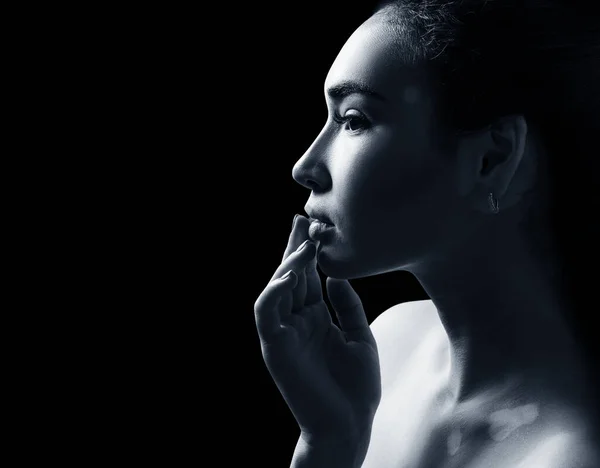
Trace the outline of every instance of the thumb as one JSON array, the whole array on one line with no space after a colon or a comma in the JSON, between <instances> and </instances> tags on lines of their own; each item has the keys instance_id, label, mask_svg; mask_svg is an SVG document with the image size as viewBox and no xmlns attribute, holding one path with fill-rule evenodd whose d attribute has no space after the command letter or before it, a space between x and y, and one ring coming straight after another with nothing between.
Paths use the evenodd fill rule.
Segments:
<instances>
[{"instance_id":1,"label":"thumb","mask_svg":"<svg viewBox=\"0 0 600 468\"><path fill-rule=\"evenodd\" d=\"M351 286L347 280L336 279L328 277L326 281L326 288L329 299L338 319L339 324L347 339L353 341L374 341L362 303L358 295Z\"/></svg>"}]
</instances>

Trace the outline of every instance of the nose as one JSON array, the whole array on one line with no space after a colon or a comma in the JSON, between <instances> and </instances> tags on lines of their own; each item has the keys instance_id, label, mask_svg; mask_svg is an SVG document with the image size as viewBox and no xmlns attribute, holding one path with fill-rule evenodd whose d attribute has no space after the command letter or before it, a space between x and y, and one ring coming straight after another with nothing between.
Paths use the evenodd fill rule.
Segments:
<instances>
[{"instance_id":1,"label":"nose","mask_svg":"<svg viewBox=\"0 0 600 468\"><path fill-rule=\"evenodd\" d=\"M323 145L324 141L322 133L313 143L301 158L295 164L292 171L292 176L295 181L301 185L315 192L326 191L331 184L331 178L324 159Z\"/></svg>"}]
</instances>

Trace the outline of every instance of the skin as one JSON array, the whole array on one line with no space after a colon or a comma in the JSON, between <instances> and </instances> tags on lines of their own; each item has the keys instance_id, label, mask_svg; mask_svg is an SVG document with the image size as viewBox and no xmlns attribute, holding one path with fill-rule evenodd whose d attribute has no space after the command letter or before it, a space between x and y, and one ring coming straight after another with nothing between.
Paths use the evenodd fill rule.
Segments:
<instances>
[{"instance_id":1,"label":"skin","mask_svg":"<svg viewBox=\"0 0 600 468\"><path fill-rule=\"evenodd\" d=\"M587 383L575 343L562 317L569 312L561 308L562 292L550 273L560 271L558 260L546 258L543 264L531 248L531 235L520 226L531 203L524 193L540 191L544 180L543 147L532 127L519 115L500 116L486 127L460 137L452 152L439 143L447 130L436 119L436 96L431 85L435 80L423 66L407 66L387 25L376 15L359 27L343 47L326 77L325 88L329 117L323 129L292 170L294 180L311 191L305 209L309 215L325 214L335 226L314 250L316 259L292 260L289 252L255 307L257 322L265 310L274 310L270 317L290 316L290 310L305 311L318 303L320 318L326 311L317 292L315 262L328 278L327 287L339 286L338 304L353 293L346 280L401 270L413 273L432 300L449 341L450 369L446 391L455 408L441 426L448 426L468 407L484 407L491 413L500 401L515 401L515 406L533 404L539 409L538 422L552 423L568 410L569 420L584 424ZM340 98L330 98L328 90L348 81L366 84L385 99L357 93ZM291 234L289 251L308 237L307 220L301 216L303 225ZM350 320L372 344L359 310L354 308ZM272 326L273 336L260 332L263 345L283 333L281 323ZM499 200L500 212L493 214L487 196L491 192ZM372 419L371 411L353 410L363 424ZM546 232L535 233L536 240L552 241ZM286 280L277 280L289 269L296 271ZM368 387L377 394L375 382ZM336 114L347 120L337 123Z\"/></svg>"}]
</instances>

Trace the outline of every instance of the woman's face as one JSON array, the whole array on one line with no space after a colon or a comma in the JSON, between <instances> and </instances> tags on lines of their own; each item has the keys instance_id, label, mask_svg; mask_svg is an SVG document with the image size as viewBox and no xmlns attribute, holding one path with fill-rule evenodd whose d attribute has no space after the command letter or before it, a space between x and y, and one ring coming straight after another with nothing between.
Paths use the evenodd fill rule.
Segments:
<instances>
[{"instance_id":1,"label":"woman's face","mask_svg":"<svg viewBox=\"0 0 600 468\"><path fill-rule=\"evenodd\" d=\"M373 16L348 39L333 64L324 83L329 116L325 126L307 151L294 166L293 177L299 183L310 189L311 193L305 208L310 217L328 217L333 225L320 240L318 259L322 271L329 276L339 278L356 278L375 275L399 269L408 269L439 254L451 242L458 240L467 227L470 218L457 186L457 172L453 155L443 154L438 141L440 130L435 120L433 88L426 85L429 78L423 69L403 64L402 53L394 42L395 36L383 21Z\"/></svg>"}]
</instances>

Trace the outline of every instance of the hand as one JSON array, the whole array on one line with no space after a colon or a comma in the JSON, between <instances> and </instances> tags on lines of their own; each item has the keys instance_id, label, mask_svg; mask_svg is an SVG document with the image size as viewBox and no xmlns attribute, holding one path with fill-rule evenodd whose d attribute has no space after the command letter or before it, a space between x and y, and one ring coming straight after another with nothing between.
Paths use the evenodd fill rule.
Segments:
<instances>
[{"instance_id":1,"label":"hand","mask_svg":"<svg viewBox=\"0 0 600 468\"><path fill-rule=\"evenodd\" d=\"M328 308L323 299L321 284L316 267L316 245L308 239L308 219L299 215L295 221L282 262L255 304L255 316L264 360L269 371L300 427L304 439L309 443L336 443L355 439L370 433L372 421L381 397L380 369L377 348L359 297L347 281L327 278L326 284L328 296L338 318L340 329L333 323Z\"/></svg>"}]
</instances>

